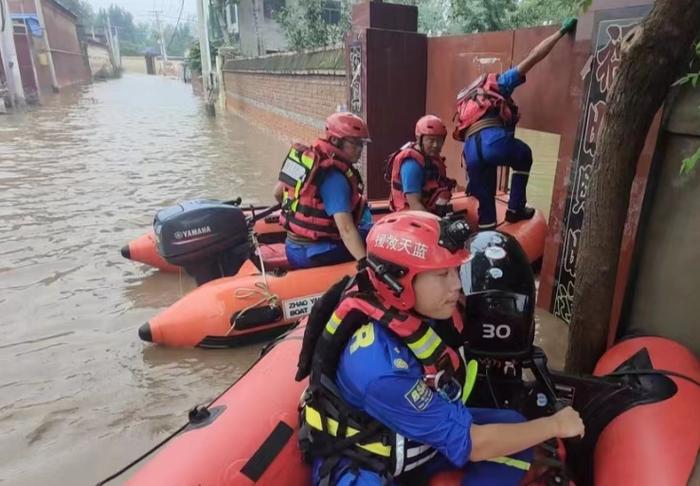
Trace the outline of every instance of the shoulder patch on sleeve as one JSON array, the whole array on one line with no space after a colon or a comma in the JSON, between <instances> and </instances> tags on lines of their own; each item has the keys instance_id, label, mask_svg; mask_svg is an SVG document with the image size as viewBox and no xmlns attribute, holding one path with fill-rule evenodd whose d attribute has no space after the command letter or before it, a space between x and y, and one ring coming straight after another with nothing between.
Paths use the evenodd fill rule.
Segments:
<instances>
[{"instance_id":1,"label":"shoulder patch on sleeve","mask_svg":"<svg viewBox=\"0 0 700 486\"><path fill-rule=\"evenodd\" d=\"M425 383L422 379L418 379L412 388L404 395L408 402L419 412L425 410L433 398L433 392Z\"/></svg>"}]
</instances>

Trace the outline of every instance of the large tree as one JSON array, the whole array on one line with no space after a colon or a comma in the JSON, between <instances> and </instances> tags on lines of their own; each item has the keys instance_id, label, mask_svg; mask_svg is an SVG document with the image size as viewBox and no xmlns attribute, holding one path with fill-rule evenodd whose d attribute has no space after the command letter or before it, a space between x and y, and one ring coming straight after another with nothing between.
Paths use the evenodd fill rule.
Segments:
<instances>
[{"instance_id":1,"label":"large tree","mask_svg":"<svg viewBox=\"0 0 700 486\"><path fill-rule=\"evenodd\" d=\"M608 97L606 118L599 136L586 204L576 268L576 283L566 364L566 370L573 372L591 372L597 360L605 349L622 236L629 205L629 197L638 159L654 116L661 106L673 82L684 72L693 41L700 32L700 0L656 0L649 15L642 21L633 39L623 45L619 69Z\"/></svg>"}]
</instances>

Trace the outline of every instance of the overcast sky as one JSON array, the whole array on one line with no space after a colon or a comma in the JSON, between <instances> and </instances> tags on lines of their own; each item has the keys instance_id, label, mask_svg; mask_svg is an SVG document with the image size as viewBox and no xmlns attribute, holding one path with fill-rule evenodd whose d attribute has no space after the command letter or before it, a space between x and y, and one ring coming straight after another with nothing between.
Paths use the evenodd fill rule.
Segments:
<instances>
[{"instance_id":1,"label":"overcast sky","mask_svg":"<svg viewBox=\"0 0 700 486\"><path fill-rule=\"evenodd\" d=\"M159 10L161 19L166 23L175 24L177 19L181 4L183 9L182 15L183 19L193 18L196 20L196 0L171 0L87 0L93 7L96 12L101 8L107 8L113 3L131 12L134 17L136 22L145 22L155 19L154 14L150 11Z\"/></svg>"}]
</instances>

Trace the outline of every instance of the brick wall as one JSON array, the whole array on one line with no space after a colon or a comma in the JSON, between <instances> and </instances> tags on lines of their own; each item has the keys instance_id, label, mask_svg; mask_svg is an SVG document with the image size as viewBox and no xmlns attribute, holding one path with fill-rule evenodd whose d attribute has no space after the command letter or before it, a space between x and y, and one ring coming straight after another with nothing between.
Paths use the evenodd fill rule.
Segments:
<instances>
[{"instance_id":1,"label":"brick wall","mask_svg":"<svg viewBox=\"0 0 700 486\"><path fill-rule=\"evenodd\" d=\"M271 130L283 138L293 140L310 142L324 128L324 119L340 105L345 104L346 94L345 76L291 75L284 75L268 73L246 73L226 72L224 76L227 109L244 117L253 123Z\"/></svg>"},{"instance_id":2,"label":"brick wall","mask_svg":"<svg viewBox=\"0 0 700 486\"><path fill-rule=\"evenodd\" d=\"M282 139L293 141L310 142L319 135L324 126L324 120L331 113L336 111L339 105L346 105L346 81L343 62L342 50L329 50L271 56L252 59L229 61L224 67L223 88L225 92L227 110L242 116L251 122L273 132Z\"/></svg>"}]
</instances>

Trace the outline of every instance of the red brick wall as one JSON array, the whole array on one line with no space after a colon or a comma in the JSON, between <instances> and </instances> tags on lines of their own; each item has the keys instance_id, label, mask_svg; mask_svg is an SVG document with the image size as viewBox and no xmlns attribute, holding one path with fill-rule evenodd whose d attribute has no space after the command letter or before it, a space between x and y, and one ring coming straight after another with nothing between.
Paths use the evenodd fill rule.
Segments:
<instances>
[{"instance_id":1,"label":"red brick wall","mask_svg":"<svg viewBox=\"0 0 700 486\"><path fill-rule=\"evenodd\" d=\"M226 109L240 115L255 124L272 131L283 139L309 143L322 132L325 118L331 113L335 112L338 106L346 104L346 79L344 75L321 75L289 74L228 71L224 73L224 87L226 94Z\"/></svg>"}]
</instances>

